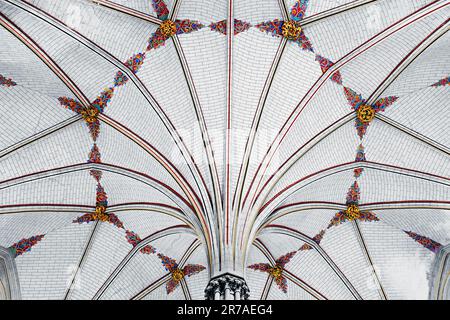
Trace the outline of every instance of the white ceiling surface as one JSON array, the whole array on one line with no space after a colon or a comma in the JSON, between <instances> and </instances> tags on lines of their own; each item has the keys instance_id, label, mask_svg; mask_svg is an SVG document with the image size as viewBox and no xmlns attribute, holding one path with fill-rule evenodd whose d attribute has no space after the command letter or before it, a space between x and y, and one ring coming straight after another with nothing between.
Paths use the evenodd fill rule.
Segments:
<instances>
[{"instance_id":1,"label":"white ceiling surface","mask_svg":"<svg viewBox=\"0 0 450 320\"><path fill-rule=\"evenodd\" d=\"M28 48L4 28L0 28L0 74L17 82L17 87L0 87L1 128L0 143L0 205L34 205L19 212L0 207L0 246L8 247L21 239L40 234L47 234L32 250L16 259L23 298L64 299L75 269L82 260L83 268L68 299L92 299L133 247L125 240L125 231L108 224L99 224L90 247L85 250L95 224L76 224L71 221L86 212L95 205L96 183L89 174L90 168L86 163L93 142L85 123L59 104L57 97L76 98L58 77ZM353 49L361 48L365 50L339 68L345 84L367 99L387 83L378 97L399 96L398 100L381 115L406 129L408 133L378 118L371 123L363 140L368 162L358 182L361 189L360 204L396 201L449 201L449 118L442 115L450 97L449 87L429 87L450 74L449 33L443 34L410 63L402 65L403 60L449 17L449 6L431 12L423 8L433 1L379 0L306 24L303 29L317 53L335 62L351 57ZM278 207L307 201L334 202L344 205L348 189L354 181L352 166L329 169L354 161L359 142L351 115L346 123L336 126L338 120L352 112L341 86L324 77L313 53L301 50L297 44L289 42L282 48L282 40L253 28L232 38L231 124L232 128L230 190L235 194L249 133L256 128L259 138L248 158L248 170L242 186L242 196L249 192L248 202L259 193L256 210L271 201L256 221L255 228L262 226ZM195 110L200 110L210 139L222 195L225 188L225 135L227 114L228 36L210 31L208 24L228 18L228 1L180 0L176 19L198 20L206 26L202 30L177 37L187 64L184 68L174 43L169 39L163 47L150 51L136 78L117 88L104 114L146 141L170 161L196 193L207 201L215 186ZM149 37L157 28L156 24L83 0L29 0L31 4L43 11L41 19L6 1L0 2L0 11L34 41L78 87L89 100L93 102L104 88L112 86L117 67L110 61L124 62L134 54L144 52ZM446 207L401 209L387 205L373 211L382 221L358 224L375 269L388 299L415 299L428 297L427 273L435 255L401 232L411 230L443 244L450 242L450 214ZM188 195L170 173L147 152L124 134L102 122L97 143L102 156L103 186L108 196L108 206L152 202L177 208L197 228L200 220L179 197L153 180L159 180L187 200ZM320 245L363 299L381 299L352 222L328 229ZM350 291L317 250L299 251L285 268L330 299L354 299ZM158 256L136 252L103 293L101 299L129 299L166 273ZM136 232L142 239L161 230L184 222L149 206L148 211L140 207L116 213L128 229ZM291 228L312 237L327 226L337 210L320 207L295 210L271 223ZM255 24L283 17L279 1L235 0L233 17ZM192 299L203 299L210 268L205 247L201 245L186 262L204 265L208 269L185 280ZM188 233L166 236L150 243L159 251L178 261L196 238ZM259 238L276 258L302 246L304 242L285 235L264 233ZM267 299L315 299L295 283L288 281L288 294L283 293L273 282ZM253 300L261 297L268 274L246 268L245 274ZM306 17L354 2L350 0L310 0ZM257 166L267 163L266 153L278 134L301 111L285 136L263 176ZM164 284L147 295L143 299L186 299L181 286L168 296ZM155 17L149 0L112 1ZM16 144L73 117L76 121L24 146ZM390 35L404 18L422 8L427 14ZM267 263L267 258L252 245L245 263ZM389 36L374 45L365 45L368 40L381 33ZM252 127L258 105L263 108L258 127ZM178 134L187 148L188 155L174 143ZM307 143L322 131L330 128L319 142ZM387 78L399 64L404 68L386 83ZM239 230L250 211L240 213ZM266 98L262 93L267 80L272 80ZM267 79L274 63L278 63L273 79ZM207 207L202 213L211 217L216 212ZM317 88L308 104L303 98ZM147 99L151 95L165 114ZM167 129L167 119L173 124L176 132ZM81 20L73 20L73 13L81 12ZM105 50L110 62L95 50ZM171 12L176 0L166 1ZM288 12L294 1L285 0ZM59 212L54 205L69 205ZM92 44L89 49L76 36ZM193 89L185 80L192 75ZM15 145L16 149L6 155L4 151ZM276 176L261 190L273 172ZM61 32L64 23L73 29ZM287 167L281 165L292 156L292 160ZM196 173L190 155L200 170ZM61 22L47 20L51 15ZM198 95L198 106L192 97Z\"/></svg>"}]
</instances>

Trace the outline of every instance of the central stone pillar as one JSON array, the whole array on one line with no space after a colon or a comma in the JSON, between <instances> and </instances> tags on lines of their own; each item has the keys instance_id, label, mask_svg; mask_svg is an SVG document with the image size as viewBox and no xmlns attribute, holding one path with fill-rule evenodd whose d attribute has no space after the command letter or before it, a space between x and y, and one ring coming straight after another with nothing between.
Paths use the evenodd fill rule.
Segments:
<instances>
[{"instance_id":1,"label":"central stone pillar","mask_svg":"<svg viewBox=\"0 0 450 320\"><path fill-rule=\"evenodd\" d=\"M209 283L205 290L205 300L247 300L249 296L250 291L246 283L245 279L229 273L226 273L219 276L212 278Z\"/></svg>"}]
</instances>

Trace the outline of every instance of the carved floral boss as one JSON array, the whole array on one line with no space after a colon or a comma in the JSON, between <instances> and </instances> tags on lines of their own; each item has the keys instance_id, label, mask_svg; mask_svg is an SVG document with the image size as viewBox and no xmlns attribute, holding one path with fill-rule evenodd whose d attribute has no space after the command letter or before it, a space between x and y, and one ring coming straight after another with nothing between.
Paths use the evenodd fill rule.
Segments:
<instances>
[{"instance_id":1,"label":"carved floral boss","mask_svg":"<svg viewBox=\"0 0 450 320\"><path fill-rule=\"evenodd\" d=\"M331 220L327 229L337 226L347 221L353 221L357 220L367 222L376 222L381 220L373 213L368 211L363 211L359 208L360 190L356 180L349 189L346 201L347 209L338 212ZM409 231L401 230L404 232L415 241L431 251L435 253L439 250L442 245L438 242L431 239L425 236ZM319 245L325 234L325 230L323 230L312 239ZM313 249L309 244L305 244L300 249L300 251L309 250Z\"/></svg>"},{"instance_id":2,"label":"carved floral boss","mask_svg":"<svg viewBox=\"0 0 450 320\"><path fill-rule=\"evenodd\" d=\"M347 99L352 108L356 112L355 124L359 137L362 139L365 134L370 123L374 120L376 113L384 111L388 107L392 105L399 97L393 96L386 97L380 99L373 104L368 104L366 100L362 98L362 96L351 89L347 87L344 87L344 91Z\"/></svg>"},{"instance_id":3,"label":"carved floral boss","mask_svg":"<svg viewBox=\"0 0 450 320\"><path fill-rule=\"evenodd\" d=\"M176 289L179 284L186 276L189 277L198 273L206 269L204 266L196 264L189 264L185 266L181 269L175 259L173 259L158 252L158 257L160 258L162 263L165 268L171 275L171 279L167 282L166 287L167 294L171 293Z\"/></svg>"},{"instance_id":4,"label":"carved floral boss","mask_svg":"<svg viewBox=\"0 0 450 320\"><path fill-rule=\"evenodd\" d=\"M284 275L285 266L292 258L296 253L296 251L292 251L280 257L275 261L275 266L267 263L262 263L254 264L247 267L254 270L259 270L259 271L268 273L272 277L279 288L285 293L287 292L287 281Z\"/></svg>"}]
</instances>

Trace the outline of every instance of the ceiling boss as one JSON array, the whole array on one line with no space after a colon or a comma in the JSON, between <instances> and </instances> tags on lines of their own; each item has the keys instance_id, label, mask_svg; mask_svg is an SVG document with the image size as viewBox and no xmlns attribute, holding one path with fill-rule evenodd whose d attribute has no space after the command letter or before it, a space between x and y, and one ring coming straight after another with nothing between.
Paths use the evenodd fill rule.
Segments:
<instances>
[{"instance_id":1,"label":"ceiling boss","mask_svg":"<svg viewBox=\"0 0 450 320\"><path fill-rule=\"evenodd\" d=\"M162 34L167 37L171 37L175 35L177 30L176 24L173 21L169 20L164 20L166 21L162 22L159 28L160 28Z\"/></svg>"},{"instance_id":2,"label":"ceiling boss","mask_svg":"<svg viewBox=\"0 0 450 320\"><path fill-rule=\"evenodd\" d=\"M363 123L369 123L374 119L375 115L375 111L373 107L369 105L361 105L357 110L357 116L359 120Z\"/></svg>"}]
</instances>

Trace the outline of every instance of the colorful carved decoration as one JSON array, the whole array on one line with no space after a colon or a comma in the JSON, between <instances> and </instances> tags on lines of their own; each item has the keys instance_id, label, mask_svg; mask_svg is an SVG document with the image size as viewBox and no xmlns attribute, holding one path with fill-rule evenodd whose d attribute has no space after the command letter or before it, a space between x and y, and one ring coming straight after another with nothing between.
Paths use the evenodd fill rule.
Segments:
<instances>
[{"instance_id":1,"label":"colorful carved decoration","mask_svg":"<svg viewBox=\"0 0 450 320\"><path fill-rule=\"evenodd\" d=\"M166 20L168 18L169 12L167 6L163 0L152 0L152 5L154 9L157 14L157 17L162 20Z\"/></svg>"},{"instance_id":2,"label":"colorful carved decoration","mask_svg":"<svg viewBox=\"0 0 450 320\"><path fill-rule=\"evenodd\" d=\"M65 97L59 97L58 99L61 105L67 109L68 109L79 114L80 114L83 107L79 102L73 99Z\"/></svg>"},{"instance_id":3,"label":"colorful carved decoration","mask_svg":"<svg viewBox=\"0 0 450 320\"><path fill-rule=\"evenodd\" d=\"M179 269L175 269L172 273L172 278L174 282L179 282L183 279L185 275L183 271Z\"/></svg>"},{"instance_id":4,"label":"colorful carved decoration","mask_svg":"<svg viewBox=\"0 0 450 320\"><path fill-rule=\"evenodd\" d=\"M174 21L169 20L165 20L160 26L161 33L167 38L171 37L176 34L177 30L177 26Z\"/></svg>"},{"instance_id":5,"label":"colorful carved decoration","mask_svg":"<svg viewBox=\"0 0 450 320\"><path fill-rule=\"evenodd\" d=\"M413 239L424 247L435 253L437 253L442 245L442 244L439 243L427 237L418 234L411 231L404 231L407 235Z\"/></svg>"},{"instance_id":6,"label":"colorful carved decoration","mask_svg":"<svg viewBox=\"0 0 450 320\"><path fill-rule=\"evenodd\" d=\"M145 53L139 53L134 55L125 62L125 64L132 72L136 74L139 70L144 62L146 55Z\"/></svg>"},{"instance_id":7,"label":"colorful carved decoration","mask_svg":"<svg viewBox=\"0 0 450 320\"><path fill-rule=\"evenodd\" d=\"M222 20L218 22L212 22L209 26L211 31L216 31L224 35L228 34L227 33L227 20Z\"/></svg>"},{"instance_id":8,"label":"colorful carved decoration","mask_svg":"<svg viewBox=\"0 0 450 320\"><path fill-rule=\"evenodd\" d=\"M349 189L347 195L346 199L346 203L347 205L352 204L358 204L360 197L360 189L358 184L356 180Z\"/></svg>"},{"instance_id":9,"label":"colorful carved decoration","mask_svg":"<svg viewBox=\"0 0 450 320\"><path fill-rule=\"evenodd\" d=\"M247 22L238 19L234 19L234 35L247 31L251 26L251 24ZM222 34L226 35L227 33L227 20L223 20L215 23L211 23L209 26L212 31L216 31Z\"/></svg>"},{"instance_id":10,"label":"colorful carved decoration","mask_svg":"<svg viewBox=\"0 0 450 320\"><path fill-rule=\"evenodd\" d=\"M385 111L386 107L391 105L399 98L394 96L379 99L375 104L371 105L367 104L366 100L363 99L361 95L358 94L354 91L348 87L344 87L344 92L347 99L352 108L356 113L355 124L360 140L364 136L370 123L374 120L375 114L381 111Z\"/></svg>"},{"instance_id":11,"label":"colorful carved decoration","mask_svg":"<svg viewBox=\"0 0 450 320\"><path fill-rule=\"evenodd\" d=\"M85 108L81 109L80 113L84 120L89 124L96 122L98 117L99 111L96 107L90 106L87 108Z\"/></svg>"},{"instance_id":12,"label":"colorful carved decoration","mask_svg":"<svg viewBox=\"0 0 450 320\"><path fill-rule=\"evenodd\" d=\"M374 108L375 112L385 111L386 107L387 107L393 104L398 98L399 97L391 96L389 97L387 97L379 99L372 107Z\"/></svg>"},{"instance_id":13,"label":"colorful carved decoration","mask_svg":"<svg viewBox=\"0 0 450 320\"><path fill-rule=\"evenodd\" d=\"M4 77L4 76L0 74L0 86L9 87L15 86L18 84L12 80L12 79Z\"/></svg>"},{"instance_id":14,"label":"colorful carved decoration","mask_svg":"<svg viewBox=\"0 0 450 320\"><path fill-rule=\"evenodd\" d=\"M318 234L313 237L312 240L318 244L320 244L320 243L324 236L326 231L325 230L321 230ZM302 245L299 250L302 251L311 250L312 248L312 246L306 243Z\"/></svg>"},{"instance_id":15,"label":"colorful carved decoration","mask_svg":"<svg viewBox=\"0 0 450 320\"><path fill-rule=\"evenodd\" d=\"M102 185L98 184L97 186L96 195L96 205L97 207L101 206L106 208L108 204L107 200L108 198L106 193Z\"/></svg>"},{"instance_id":16,"label":"colorful carved decoration","mask_svg":"<svg viewBox=\"0 0 450 320\"><path fill-rule=\"evenodd\" d=\"M351 221L359 219L361 215L359 207L355 204L352 204L348 206L345 213L346 217L349 221Z\"/></svg>"},{"instance_id":17,"label":"colorful carved decoration","mask_svg":"<svg viewBox=\"0 0 450 320\"><path fill-rule=\"evenodd\" d=\"M45 235L38 235L27 238L22 239L16 243L15 243L10 247L9 248L14 257L16 257L25 253L31 251L31 248L44 238Z\"/></svg>"},{"instance_id":18,"label":"colorful carved decoration","mask_svg":"<svg viewBox=\"0 0 450 320\"><path fill-rule=\"evenodd\" d=\"M100 133L100 121L97 119L96 121L88 123L87 124L88 127L92 138L95 142L96 141Z\"/></svg>"},{"instance_id":19,"label":"colorful carved decoration","mask_svg":"<svg viewBox=\"0 0 450 320\"><path fill-rule=\"evenodd\" d=\"M164 267L171 275L171 279L167 282L166 287L167 294L171 293L176 289L179 284L186 276L189 277L193 275L197 274L206 269L204 266L196 264L189 264L180 269L178 264L175 259L166 256L158 252L158 256L161 260Z\"/></svg>"},{"instance_id":20,"label":"colorful carved decoration","mask_svg":"<svg viewBox=\"0 0 450 320\"><path fill-rule=\"evenodd\" d=\"M287 293L287 281L283 274L285 269L286 264L289 262L296 253L296 251L292 251L280 257L275 261L275 265L273 266L267 263L262 263L254 264L247 267L250 269L256 270L267 273L274 278L275 282L280 289L285 293Z\"/></svg>"},{"instance_id":21,"label":"colorful carved decoration","mask_svg":"<svg viewBox=\"0 0 450 320\"><path fill-rule=\"evenodd\" d=\"M128 230L126 230L126 238L128 242L129 243L134 247L138 245L142 240L135 232ZM156 249L152 246L150 245L146 245L146 246L140 249L139 251L144 254L152 254L156 253Z\"/></svg>"},{"instance_id":22,"label":"colorful carved decoration","mask_svg":"<svg viewBox=\"0 0 450 320\"><path fill-rule=\"evenodd\" d=\"M349 103L353 108L354 109L358 106L365 102L363 100L361 95L357 94L356 92L351 89L347 87L344 87L344 92L347 99Z\"/></svg>"},{"instance_id":23,"label":"colorful carved decoration","mask_svg":"<svg viewBox=\"0 0 450 320\"><path fill-rule=\"evenodd\" d=\"M304 50L315 52L310 41L306 36L299 23L290 21L285 22L281 20L276 19L274 20L260 23L256 25L258 29L264 32L269 33L273 36L280 37L284 37L291 41L297 42L300 47Z\"/></svg>"},{"instance_id":24,"label":"colorful carved decoration","mask_svg":"<svg viewBox=\"0 0 450 320\"><path fill-rule=\"evenodd\" d=\"M443 86L450 85L450 76L448 77L443 79L437 82L432 85L434 87L438 87Z\"/></svg>"},{"instance_id":25,"label":"colorful carved decoration","mask_svg":"<svg viewBox=\"0 0 450 320\"><path fill-rule=\"evenodd\" d=\"M334 226L337 226L347 221L357 220L366 222L379 221L378 217L374 214L370 212L358 212L358 216L353 218L349 216L347 210L345 211L341 211L336 214L332 219L329 224L328 228L330 228Z\"/></svg>"}]
</instances>

